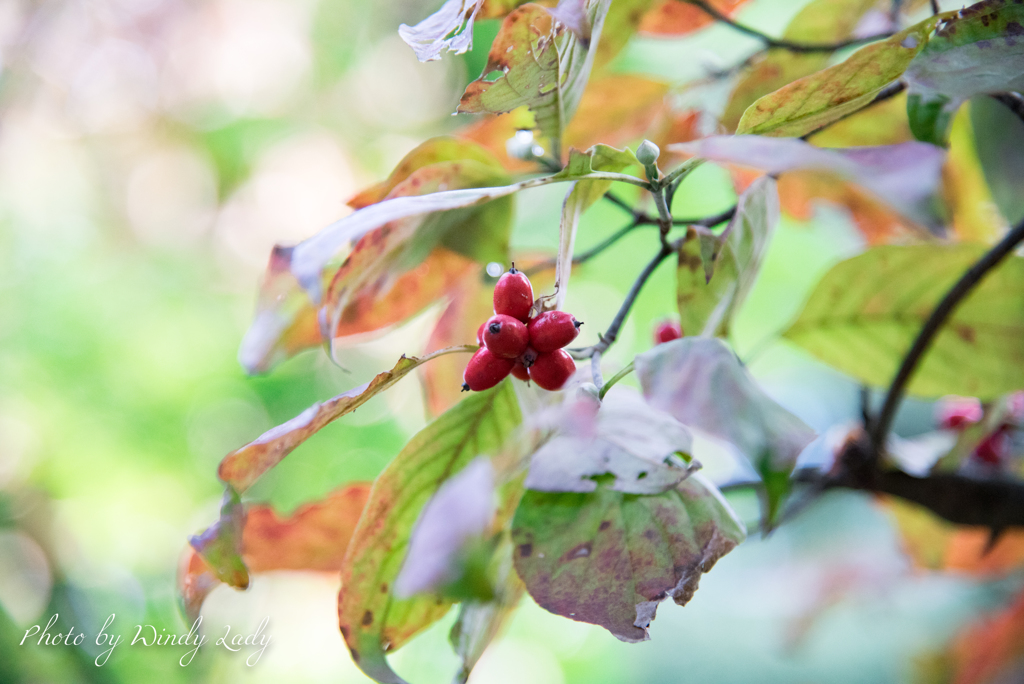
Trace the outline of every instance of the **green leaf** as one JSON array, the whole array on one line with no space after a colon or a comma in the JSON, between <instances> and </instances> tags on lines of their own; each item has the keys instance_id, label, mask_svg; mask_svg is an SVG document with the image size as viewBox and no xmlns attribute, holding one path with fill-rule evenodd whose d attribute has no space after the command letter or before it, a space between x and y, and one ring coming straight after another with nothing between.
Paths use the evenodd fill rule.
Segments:
<instances>
[{"instance_id":1,"label":"green leaf","mask_svg":"<svg viewBox=\"0 0 1024 684\"><path fill-rule=\"evenodd\" d=\"M797 137L805 135L865 106L887 85L900 78L912 60L925 46L932 28L949 13L930 18L897 34L886 40L860 49L842 63L796 81L758 100L745 111L737 128L737 132L781 137Z\"/></svg>"},{"instance_id":2,"label":"green leaf","mask_svg":"<svg viewBox=\"0 0 1024 684\"><path fill-rule=\"evenodd\" d=\"M557 432L533 454L525 486L532 490L554 492L594 492L598 486L596 479L608 475L608 489L635 494L657 494L675 486L698 468L700 464L690 465L692 439L688 430L672 417L651 407L629 388L619 388L602 402L586 394L570 399L552 413Z\"/></svg>"},{"instance_id":3,"label":"green leaf","mask_svg":"<svg viewBox=\"0 0 1024 684\"><path fill-rule=\"evenodd\" d=\"M928 42L907 68L905 76L908 82L908 113L913 133L920 140L946 146L952 119L961 104L974 95L1024 89L1024 4L1005 0L985 0L958 12L946 13Z\"/></svg>"},{"instance_id":4,"label":"green leaf","mask_svg":"<svg viewBox=\"0 0 1024 684\"><path fill-rule=\"evenodd\" d=\"M496 454L522 418L512 385L506 380L494 389L473 394L418 433L376 480L369 500L351 541L342 573L342 590L339 596L339 614L341 631L355 663L369 676L379 682L402 683L386 662L385 652L398 648L419 631L444 615L450 609L451 601L422 595L400 600L393 595L393 586L406 554L412 529L424 506L442 484L481 454Z\"/></svg>"},{"instance_id":5,"label":"green leaf","mask_svg":"<svg viewBox=\"0 0 1024 684\"><path fill-rule=\"evenodd\" d=\"M541 134L551 140L555 155L559 157L562 134L576 110L589 76L610 0L562 0L554 10L532 3L519 7L506 17L489 53L487 64L481 77L469 84L457 109L458 113L505 113L525 104L534 113L536 124Z\"/></svg>"},{"instance_id":6,"label":"green leaf","mask_svg":"<svg viewBox=\"0 0 1024 684\"><path fill-rule=\"evenodd\" d=\"M722 117L722 123L729 130L735 130L744 112L754 101L798 79L814 73L826 67L831 57L830 53L797 53L780 48L769 50L763 58L755 62L740 80L734 89ZM796 43L813 44L836 43L850 38L861 18L878 4L876 0L815 0L803 8L792 20L783 34L783 39Z\"/></svg>"},{"instance_id":7,"label":"green leaf","mask_svg":"<svg viewBox=\"0 0 1024 684\"><path fill-rule=\"evenodd\" d=\"M791 473L798 455L815 437L815 431L768 396L725 344L719 339L688 337L659 345L635 358L634 364L644 395L652 406L668 413L685 425L700 430L731 443L747 458L766 484L776 484ZM768 527L773 524L786 491L777 487L769 487L765 522Z\"/></svg>"},{"instance_id":8,"label":"green leaf","mask_svg":"<svg viewBox=\"0 0 1024 684\"><path fill-rule=\"evenodd\" d=\"M714 486L696 474L669 491L653 496L632 495L601 487L592 493L550 493L527 490L513 520L514 561L518 573L534 600L542 607L558 615L604 627L621 640L630 642L645 641L658 604L667 597L684 606L696 591L700 576L745 538L745 529Z\"/></svg>"},{"instance_id":9,"label":"green leaf","mask_svg":"<svg viewBox=\"0 0 1024 684\"><path fill-rule=\"evenodd\" d=\"M220 581L239 588L247 588L249 584L248 570L241 556L243 531L246 519L246 514L237 492L229 487L224 493L219 520L201 534L190 537L189 542L193 549L206 561L212 574Z\"/></svg>"},{"instance_id":10,"label":"green leaf","mask_svg":"<svg viewBox=\"0 0 1024 684\"><path fill-rule=\"evenodd\" d=\"M830 365L872 386L888 386L920 329L944 294L986 250L981 244L879 246L833 267L816 287L796 322L783 335ZM912 395L934 397L950 394L979 397L984 400L1024 387L1024 257L1011 257L987 275L955 310L923 358L907 389Z\"/></svg>"},{"instance_id":11,"label":"green leaf","mask_svg":"<svg viewBox=\"0 0 1024 684\"><path fill-rule=\"evenodd\" d=\"M325 401L313 405L294 418L269 430L254 441L228 454L222 461L217 471L220 479L239 493L246 491L259 477L282 461L288 454L329 423L357 409L374 396L388 389L423 363L445 354L472 351L474 346L448 348L420 357L402 357L391 370L380 373L369 382Z\"/></svg>"},{"instance_id":12,"label":"green leaf","mask_svg":"<svg viewBox=\"0 0 1024 684\"><path fill-rule=\"evenodd\" d=\"M754 182L739 198L736 212L725 231L717 238L702 235L698 237L692 230L679 249L677 277L677 302L682 329L693 335L727 336L731 323L754 283L779 216L779 202L775 179L763 176Z\"/></svg>"}]
</instances>

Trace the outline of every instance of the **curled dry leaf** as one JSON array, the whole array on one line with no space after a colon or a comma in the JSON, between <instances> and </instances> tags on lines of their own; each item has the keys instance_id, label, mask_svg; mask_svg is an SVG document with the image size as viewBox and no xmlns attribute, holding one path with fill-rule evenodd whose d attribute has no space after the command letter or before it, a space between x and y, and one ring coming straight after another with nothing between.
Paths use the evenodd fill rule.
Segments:
<instances>
[{"instance_id":1,"label":"curled dry leaf","mask_svg":"<svg viewBox=\"0 0 1024 684\"><path fill-rule=\"evenodd\" d=\"M647 630L659 603L669 597L682 606L694 595L701 575L745 538L745 529L714 486L696 474L657 496L637 496L601 487L591 493L552 493L527 490L515 515L512 529L515 567L534 600L545 609L565 617L602 626L623 641L635 642L649 639Z\"/></svg>"}]
</instances>

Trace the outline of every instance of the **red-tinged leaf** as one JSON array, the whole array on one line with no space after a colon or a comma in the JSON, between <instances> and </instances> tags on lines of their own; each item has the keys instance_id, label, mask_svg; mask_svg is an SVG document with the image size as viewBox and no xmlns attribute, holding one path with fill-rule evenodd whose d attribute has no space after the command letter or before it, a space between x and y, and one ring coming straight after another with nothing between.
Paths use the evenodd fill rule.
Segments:
<instances>
[{"instance_id":1,"label":"red-tinged leaf","mask_svg":"<svg viewBox=\"0 0 1024 684\"><path fill-rule=\"evenodd\" d=\"M826 67L830 58L830 53L796 53L782 48L770 50L747 69L733 91L722 117L722 122L728 131L735 130L746 109L758 99L789 84L798 79L814 73ZM836 43L850 38L864 15L878 5L878 0L816 0L803 8L792 20L783 34L783 39L796 43L811 44Z\"/></svg>"},{"instance_id":2,"label":"red-tinged leaf","mask_svg":"<svg viewBox=\"0 0 1024 684\"><path fill-rule=\"evenodd\" d=\"M600 143L616 147L620 147L644 137L657 120L665 116L667 112L666 96L669 84L632 74L614 74L591 80L584 92L576 114L565 133L565 145L581 150L590 148Z\"/></svg>"},{"instance_id":3,"label":"red-tinged leaf","mask_svg":"<svg viewBox=\"0 0 1024 684\"><path fill-rule=\"evenodd\" d=\"M437 163L469 160L501 169L501 161L483 146L468 139L445 136L440 136L428 140L416 147L403 158L385 181L374 185L360 192L348 202L349 206L358 209L378 202L389 196L396 187L405 181L417 170Z\"/></svg>"},{"instance_id":4,"label":"red-tinged leaf","mask_svg":"<svg viewBox=\"0 0 1024 684\"><path fill-rule=\"evenodd\" d=\"M220 479L239 492L244 492L262 475L277 464L303 442L332 421L354 410L379 393L389 388L418 366L430 360L449 353L474 351L475 345L439 350L419 358L403 356L392 370L378 374L370 382L310 407L298 416L268 431L252 442L229 454L222 461L217 472Z\"/></svg>"},{"instance_id":5,"label":"red-tinged leaf","mask_svg":"<svg viewBox=\"0 0 1024 684\"><path fill-rule=\"evenodd\" d=\"M639 28L641 33L662 36L680 36L688 34L712 24L714 20L711 16L694 5L676 0L659 0L642 18ZM709 4L723 14L730 16L747 0L710 0Z\"/></svg>"},{"instance_id":6,"label":"red-tinged leaf","mask_svg":"<svg viewBox=\"0 0 1024 684\"><path fill-rule=\"evenodd\" d=\"M456 132L461 137L476 142L497 158L503 167L510 173L533 173L538 169L536 162L522 159L509 153L509 141L520 131L531 131L536 128L535 119L528 107L523 106L501 115L483 115L475 122ZM544 140L538 140L538 145L544 148Z\"/></svg>"},{"instance_id":7,"label":"red-tinged leaf","mask_svg":"<svg viewBox=\"0 0 1024 684\"><path fill-rule=\"evenodd\" d=\"M418 433L375 481L369 500L350 543L342 572L342 590L339 596L340 629L354 660L363 672L377 681L399 684L403 681L388 665L385 652L399 648L418 632L445 614L452 601L423 596L397 600L393 593L393 586L405 556L413 526L427 502L444 482L457 473L478 456L496 454L520 422L520 411L510 381L506 380L493 389L471 395Z\"/></svg>"},{"instance_id":8,"label":"red-tinged leaf","mask_svg":"<svg viewBox=\"0 0 1024 684\"><path fill-rule=\"evenodd\" d=\"M527 490L514 517L512 529L515 567L534 600L545 609L571 619L601 626L623 641L635 642L649 639L647 629L660 602L668 598L683 606L695 593L701 575L745 538L745 529L714 486L696 474L669 491L653 496L631 495L601 487L592 493L549 493Z\"/></svg>"},{"instance_id":9,"label":"red-tinged leaf","mask_svg":"<svg viewBox=\"0 0 1024 684\"><path fill-rule=\"evenodd\" d=\"M815 432L801 420L777 403L765 393L724 342L711 338L688 337L657 345L654 349L636 356L634 364L644 395L652 406L668 413L685 425L700 430L731 443L746 457L765 483L767 502L765 521L769 526L773 523L782 501L788 493L788 477L800 453L815 437Z\"/></svg>"},{"instance_id":10,"label":"red-tinged leaf","mask_svg":"<svg viewBox=\"0 0 1024 684\"><path fill-rule=\"evenodd\" d=\"M200 534L189 538L189 543L207 564L211 573L220 581L238 588L247 588L249 583L249 575L241 554L242 534L245 523L246 513L237 493L229 487L225 493L222 504L220 518L209 528Z\"/></svg>"},{"instance_id":11,"label":"red-tinged leaf","mask_svg":"<svg viewBox=\"0 0 1024 684\"><path fill-rule=\"evenodd\" d=\"M822 149L800 140L741 135L737 136L718 136L676 146L672 148L713 161L750 166L774 175L796 171L827 172L837 179L855 183L911 220L927 227L939 223L935 213L936 197L945 156L944 151L926 143L910 142L897 145L842 149Z\"/></svg>"},{"instance_id":12,"label":"red-tinged leaf","mask_svg":"<svg viewBox=\"0 0 1024 684\"><path fill-rule=\"evenodd\" d=\"M1024 592L1018 594L1011 604L1002 609L986 615L971 625L953 640L952 651L955 673L950 681L954 684L996 684L1020 681L1020 675L1024 668Z\"/></svg>"},{"instance_id":13,"label":"red-tinged leaf","mask_svg":"<svg viewBox=\"0 0 1024 684\"><path fill-rule=\"evenodd\" d=\"M190 546L184 551L178 572L178 587L181 606L190 623L194 623L199 616L202 605L206 598L221 582L216 576L213 570L200 554Z\"/></svg>"},{"instance_id":14,"label":"red-tinged leaf","mask_svg":"<svg viewBox=\"0 0 1024 684\"><path fill-rule=\"evenodd\" d=\"M860 49L843 62L795 81L757 100L744 113L737 127L737 133L776 136L803 136L866 106L883 88L899 78L917 54L924 48L935 25L951 13L946 13L931 17L885 40Z\"/></svg>"},{"instance_id":15,"label":"red-tinged leaf","mask_svg":"<svg viewBox=\"0 0 1024 684\"><path fill-rule=\"evenodd\" d=\"M347 485L331 493L323 500L301 506L290 516L282 518L268 505L253 505L249 507L242 537L243 557L251 572L263 572L275 570L305 570L335 572L340 570L350 539L370 493L371 484L359 482Z\"/></svg>"},{"instance_id":16,"label":"red-tinged leaf","mask_svg":"<svg viewBox=\"0 0 1024 684\"><path fill-rule=\"evenodd\" d=\"M585 0L563 0L554 10L532 3L519 7L505 19L489 53L488 61L480 78L468 85L456 111L463 113L504 113L525 105L533 112L540 133L550 140L554 152L559 156L564 131L576 110L591 70L610 0L594 0L584 7Z\"/></svg>"}]
</instances>

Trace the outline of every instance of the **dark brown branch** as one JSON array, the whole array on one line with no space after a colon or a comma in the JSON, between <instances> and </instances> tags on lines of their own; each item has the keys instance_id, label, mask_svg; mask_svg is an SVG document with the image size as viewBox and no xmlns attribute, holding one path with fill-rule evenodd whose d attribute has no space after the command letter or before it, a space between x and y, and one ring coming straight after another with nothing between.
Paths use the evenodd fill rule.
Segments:
<instances>
[{"instance_id":1,"label":"dark brown branch","mask_svg":"<svg viewBox=\"0 0 1024 684\"><path fill-rule=\"evenodd\" d=\"M904 91L907 87L905 83L901 81L894 81L894 82L882 88L874 98L862 108L855 110L827 123L812 131L800 137L805 140L818 133L837 123L862 112L874 105L892 98Z\"/></svg>"},{"instance_id":2,"label":"dark brown branch","mask_svg":"<svg viewBox=\"0 0 1024 684\"><path fill-rule=\"evenodd\" d=\"M596 353L603 353L613 344L629 312L643 287L660 264L670 255L678 249L678 243L668 243L662 245L661 249L646 266L634 282L629 292L605 333L600 335L598 343L590 347L569 350L573 357L579 359L590 358Z\"/></svg>"},{"instance_id":3,"label":"dark brown branch","mask_svg":"<svg viewBox=\"0 0 1024 684\"><path fill-rule=\"evenodd\" d=\"M956 307L984 277L1024 240L1024 220L1013 228L957 281L931 313L904 359L890 386L881 410L871 432L871 443L876 453L882 451L897 409L901 401L908 383L934 338Z\"/></svg>"},{"instance_id":4,"label":"dark brown branch","mask_svg":"<svg viewBox=\"0 0 1024 684\"><path fill-rule=\"evenodd\" d=\"M834 52L841 49L890 37L891 33L879 34L862 38L858 38L826 44L811 44L797 43L782 39L773 38L751 27L738 23L721 12L704 0L679 0L697 7L717 21L728 25L738 31L758 39L768 47L779 48L798 53Z\"/></svg>"},{"instance_id":5,"label":"dark brown branch","mask_svg":"<svg viewBox=\"0 0 1024 684\"><path fill-rule=\"evenodd\" d=\"M1024 98L1019 93L1013 92L1006 92L993 95L992 97L1006 106L1024 122Z\"/></svg>"}]
</instances>

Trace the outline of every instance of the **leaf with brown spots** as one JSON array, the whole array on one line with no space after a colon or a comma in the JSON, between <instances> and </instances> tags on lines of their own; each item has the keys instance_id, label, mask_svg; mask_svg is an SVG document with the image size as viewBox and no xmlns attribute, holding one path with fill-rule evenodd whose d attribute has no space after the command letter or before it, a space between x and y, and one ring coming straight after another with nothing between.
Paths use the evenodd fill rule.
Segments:
<instances>
[{"instance_id":1,"label":"leaf with brown spots","mask_svg":"<svg viewBox=\"0 0 1024 684\"><path fill-rule=\"evenodd\" d=\"M714 486L696 474L663 494L651 496L624 494L602 486L592 493L549 493L527 490L513 520L514 561L517 572L534 600L542 607L558 615L604 627L621 640L635 642L648 639L648 627L660 602L670 597L681 606L691 599L704 572L745 538L745 529Z\"/></svg>"},{"instance_id":2,"label":"leaf with brown spots","mask_svg":"<svg viewBox=\"0 0 1024 684\"><path fill-rule=\"evenodd\" d=\"M459 113L504 113L525 105L533 112L539 133L550 140L555 156L560 156L563 133L575 113L590 74L606 15L611 4L610 0L562 0L554 10L532 3L519 7L506 17L493 43L482 76L468 85L457 109Z\"/></svg>"},{"instance_id":3,"label":"leaf with brown spots","mask_svg":"<svg viewBox=\"0 0 1024 684\"><path fill-rule=\"evenodd\" d=\"M766 528L771 526L789 489L789 476L801 451L815 438L815 432L801 420L776 402L764 392L728 346L719 339L686 337L659 345L635 358L634 365L645 397L650 405L671 415L683 424L729 442L749 461L764 483L767 501L763 517Z\"/></svg>"},{"instance_id":4,"label":"leaf with brown spots","mask_svg":"<svg viewBox=\"0 0 1024 684\"><path fill-rule=\"evenodd\" d=\"M438 350L419 358L403 356L390 371L381 372L369 382L323 402L315 404L293 419L271 429L252 442L228 454L222 461L217 472L220 479L240 493L248 489L262 475L277 464L302 443L329 423L365 404L369 399L391 387L415 368L430 360L453 353L474 351L475 346L466 345Z\"/></svg>"},{"instance_id":5,"label":"leaf with brown spots","mask_svg":"<svg viewBox=\"0 0 1024 684\"><path fill-rule=\"evenodd\" d=\"M918 139L940 145L946 145L953 117L960 105L975 95L1024 89L1024 4L1011 0L984 0L958 12L946 12L928 43L906 68L906 77L909 84L907 112L912 130Z\"/></svg>"},{"instance_id":6,"label":"leaf with brown spots","mask_svg":"<svg viewBox=\"0 0 1024 684\"><path fill-rule=\"evenodd\" d=\"M520 422L520 409L510 382L506 380L491 390L472 394L418 433L375 481L369 500L351 541L342 572L342 590L339 596L340 629L354 660L363 672L380 682L401 683L401 679L388 665L385 653L401 646L418 632L444 615L452 605L450 600L420 595L405 599L397 599L391 591L408 549L411 532L422 509L442 484L479 456L496 454Z\"/></svg>"},{"instance_id":7,"label":"leaf with brown spots","mask_svg":"<svg viewBox=\"0 0 1024 684\"><path fill-rule=\"evenodd\" d=\"M722 118L723 125L730 131L735 130L745 110L759 98L826 67L831 55L825 52L811 53L797 53L781 48L770 50L748 68L733 90ZM864 15L879 4L877 0L816 0L803 8L791 21L784 32L782 38L795 43L812 44L822 44L840 42L850 38ZM686 6L673 0L671 4Z\"/></svg>"},{"instance_id":8,"label":"leaf with brown spots","mask_svg":"<svg viewBox=\"0 0 1024 684\"><path fill-rule=\"evenodd\" d=\"M692 229L678 250L677 288L676 295L681 327L691 335L727 336L732 321L755 281L779 216L779 203L775 179L763 177L754 182L739 198L736 212L722 236L702 240Z\"/></svg>"},{"instance_id":9,"label":"leaf with brown spots","mask_svg":"<svg viewBox=\"0 0 1024 684\"><path fill-rule=\"evenodd\" d=\"M868 105L880 90L900 77L914 58L924 47L935 24L947 15L943 14L932 17L885 40L860 49L843 62L793 82L757 100L745 111L737 127L737 133L799 138Z\"/></svg>"},{"instance_id":10,"label":"leaf with brown spots","mask_svg":"<svg viewBox=\"0 0 1024 684\"><path fill-rule=\"evenodd\" d=\"M641 33L660 36L679 36L686 35L714 23L714 18L694 5L678 0L657 0L651 9L643 15L639 28ZM747 0L710 0L709 4L726 16L732 16Z\"/></svg>"},{"instance_id":11,"label":"leaf with brown spots","mask_svg":"<svg viewBox=\"0 0 1024 684\"><path fill-rule=\"evenodd\" d=\"M984 245L963 243L902 246L879 246L833 267L816 286L803 310L784 336L826 363L871 386L886 386L893 378L900 363L920 329L943 295L985 251ZM990 272L959 305L934 340L910 382L908 391L915 396L932 397L953 394L986 399L1024 388L1024 258L1012 256Z\"/></svg>"}]
</instances>

